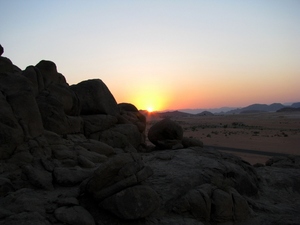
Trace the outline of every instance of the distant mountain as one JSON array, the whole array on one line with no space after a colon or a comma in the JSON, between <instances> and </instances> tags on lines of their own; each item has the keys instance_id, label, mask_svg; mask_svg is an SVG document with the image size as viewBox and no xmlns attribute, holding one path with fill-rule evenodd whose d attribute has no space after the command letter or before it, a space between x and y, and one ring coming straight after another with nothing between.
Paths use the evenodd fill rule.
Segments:
<instances>
[{"instance_id":1,"label":"distant mountain","mask_svg":"<svg viewBox=\"0 0 300 225\"><path fill-rule=\"evenodd\" d=\"M295 102L297 103L293 103L291 106L291 107L296 108L300 108L300 102Z\"/></svg>"},{"instance_id":2,"label":"distant mountain","mask_svg":"<svg viewBox=\"0 0 300 225\"><path fill-rule=\"evenodd\" d=\"M242 108L226 107L217 108L205 109L182 109L173 111L153 112L150 113L146 110L140 110L144 115L148 115L166 118L167 117L190 117L194 116L213 115L232 114L249 113L270 112L276 112L281 109L288 111L297 111L300 106L300 102L295 102L297 103L290 103L290 106L285 105L280 103L274 103L269 105L265 104L253 104Z\"/></svg>"},{"instance_id":3,"label":"distant mountain","mask_svg":"<svg viewBox=\"0 0 300 225\"><path fill-rule=\"evenodd\" d=\"M208 111L204 111L202 112L195 115L197 116L213 116L214 114Z\"/></svg>"},{"instance_id":4,"label":"distant mountain","mask_svg":"<svg viewBox=\"0 0 300 225\"><path fill-rule=\"evenodd\" d=\"M233 114L246 113L263 112L275 112L280 109L286 107L283 104L279 103L274 103L269 105L265 104L253 104L243 108L240 108L233 110L228 111L226 114Z\"/></svg>"},{"instance_id":5,"label":"distant mountain","mask_svg":"<svg viewBox=\"0 0 300 225\"><path fill-rule=\"evenodd\" d=\"M276 111L277 112L300 112L300 107L294 108L296 107L286 107L282 108Z\"/></svg>"},{"instance_id":6,"label":"distant mountain","mask_svg":"<svg viewBox=\"0 0 300 225\"><path fill-rule=\"evenodd\" d=\"M217 113L226 113L228 111L236 109L236 107L222 107L218 108L207 108L203 109L205 108L191 109L180 109L181 112L185 112L191 114L198 114L205 111L208 111L214 114Z\"/></svg>"},{"instance_id":7,"label":"distant mountain","mask_svg":"<svg viewBox=\"0 0 300 225\"><path fill-rule=\"evenodd\" d=\"M155 114L160 117L164 118L179 117L187 117L196 116L193 114L187 113L179 111L175 110L177 111L160 112L156 112Z\"/></svg>"}]
</instances>

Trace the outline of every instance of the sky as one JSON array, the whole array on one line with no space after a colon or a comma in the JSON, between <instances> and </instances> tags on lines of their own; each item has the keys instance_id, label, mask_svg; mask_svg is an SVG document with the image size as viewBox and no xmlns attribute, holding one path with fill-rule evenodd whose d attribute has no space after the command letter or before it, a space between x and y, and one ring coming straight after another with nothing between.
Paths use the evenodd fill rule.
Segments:
<instances>
[{"instance_id":1,"label":"sky","mask_svg":"<svg viewBox=\"0 0 300 225\"><path fill-rule=\"evenodd\" d=\"M0 0L0 43L4 48L4 56L10 58L14 64L23 69L30 65L35 65L42 60L50 60L56 63L58 71L63 74L70 85L89 79L100 79L106 84L118 103L125 102L131 103L140 109L164 110L227 107L242 107L255 103L270 104L276 102L283 103L300 101L300 1L296 0L223 0L148 0L121 0L117 1L85 0Z\"/></svg>"}]
</instances>

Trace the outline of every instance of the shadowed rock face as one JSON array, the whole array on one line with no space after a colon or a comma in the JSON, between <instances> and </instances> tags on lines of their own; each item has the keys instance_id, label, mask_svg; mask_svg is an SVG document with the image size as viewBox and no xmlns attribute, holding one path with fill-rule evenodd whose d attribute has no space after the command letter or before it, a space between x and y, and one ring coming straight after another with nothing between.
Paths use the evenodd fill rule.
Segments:
<instances>
[{"instance_id":1,"label":"shadowed rock face","mask_svg":"<svg viewBox=\"0 0 300 225\"><path fill-rule=\"evenodd\" d=\"M235 156L204 148L201 141L183 137L183 129L173 121L166 120L153 126L148 136L161 150L146 152L145 136L146 119L131 103L122 103L118 105L106 85L99 79L84 81L76 85L69 86L63 75L58 72L55 63L43 60L35 66L29 66L23 72L8 59L0 56L0 224L105 224L216 224L220 223L251 224L297 224L299 220L300 203L300 157L293 156L271 159L266 166L255 168Z\"/></svg>"},{"instance_id":2,"label":"shadowed rock face","mask_svg":"<svg viewBox=\"0 0 300 225\"><path fill-rule=\"evenodd\" d=\"M175 122L167 118L160 121L153 125L149 130L148 135L148 139L155 145L159 148L164 149L180 148L181 146L182 148L181 143L183 136L183 130L181 126ZM176 146L180 145L180 147Z\"/></svg>"},{"instance_id":3,"label":"shadowed rock face","mask_svg":"<svg viewBox=\"0 0 300 225\"><path fill-rule=\"evenodd\" d=\"M79 84L71 86L71 90L75 92L78 97L81 104L81 110L80 114L84 115L105 114L115 116L119 115L119 110L116 102L113 96L109 90L103 82L99 79L92 79L94 80L89 80L81 82Z\"/></svg>"},{"instance_id":4,"label":"shadowed rock face","mask_svg":"<svg viewBox=\"0 0 300 225\"><path fill-rule=\"evenodd\" d=\"M1 57L4 52L4 47L3 49L2 45L0 45L0 55Z\"/></svg>"}]
</instances>

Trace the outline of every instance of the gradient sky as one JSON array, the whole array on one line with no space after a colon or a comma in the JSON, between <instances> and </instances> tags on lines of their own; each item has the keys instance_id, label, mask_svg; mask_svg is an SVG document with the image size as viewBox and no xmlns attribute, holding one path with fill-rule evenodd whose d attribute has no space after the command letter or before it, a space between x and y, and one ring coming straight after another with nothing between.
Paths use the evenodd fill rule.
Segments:
<instances>
[{"instance_id":1,"label":"gradient sky","mask_svg":"<svg viewBox=\"0 0 300 225\"><path fill-rule=\"evenodd\" d=\"M254 103L293 102L300 101L300 0L267 0L231 1L173 0L115 1L53 0L49 1L35 0L0 0L0 43L5 48L4 56L9 58L23 70L29 65L35 65L42 59L50 60L56 63L59 72L63 74L70 85L87 79L98 78L103 80L119 103L128 102L135 104L139 109L146 109L151 107L155 110L193 108L211 108L224 106L241 107Z\"/></svg>"}]
</instances>

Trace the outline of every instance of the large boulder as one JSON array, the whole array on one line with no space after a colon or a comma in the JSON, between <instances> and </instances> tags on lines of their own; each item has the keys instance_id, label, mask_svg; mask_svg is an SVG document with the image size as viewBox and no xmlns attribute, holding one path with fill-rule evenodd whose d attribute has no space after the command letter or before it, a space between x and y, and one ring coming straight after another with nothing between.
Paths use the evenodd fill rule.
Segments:
<instances>
[{"instance_id":1,"label":"large boulder","mask_svg":"<svg viewBox=\"0 0 300 225\"><path fill-rule=\"evenodd\" d=\"M111 93L107 87L102 80L98 79L94 79L90 80L84 81L69 87L75 92L78 97L81 104L81 114L84 115L105 114L115 116L119 115L119 110L116 101Z\"/></svg>"},{"instance_id":2,"label":"large boulder","mask_svg":"<svg viewBox=\"0 0 300 225\"><path fill-rule=\"evenodd\" d=\"M40 61L35 67L38 68L43 78L43 81L45 88L49 86L51 84L66 84L66 80L64 76L61 74L57 72L57 68L54 62L45 60Z\"/></svg>"},{"instance_id":3,"label":"large boulder","mask_svg":"<svg viewBox=\"0 0 300 225\"><path fill-rule=\"evenodd\" d=\"M166 118L158 122L151 127L148 132L148 139L156 146L161 149L172 149L179 148L183 147L181 143L183 138L183 130L181 126L177 123L176 122L171 120L171 119Z\"/></svg>"},{"instance_id":4,"label":"large boulder","mask_svg":"<svg viewBox=\"0 0 300 225\"><path fill-rule=\"evenodd\" d=\"M122 103L118 104L120 111L119 123L131 123L137 126L137 127L141 133L143 133L145 132L146 124L146 117L141 113L138 110L133 104L127 103Z\"/></svg>"},{"instance_id":5,"label":"large boulder","mask_svg":"<svg viewBox=\"0 0 300 225\"><path fill-rule=\"evenodd\" d=\"M22 143L26 139L34 138L42 134L44 128L43 127L41 116L36 102L31 82L22 76L20 72L4 72L0 74L0 87L1 91L0 96L0 101L1 105L0 112L0 128L1 138L0 147L1 148L0 158L6 158L13 152L17 145Z\"/></svg>"},{"instance_id":6,"label":"large boulder","mask_svg":"<svg viewBox=\"0 0 300 225\"><path fill-rule=\"evenodd\" d=\"M23 76L24 76L31 81L32 85L34 90L35 96L39 96L37 95L45 88L44 84L44 80L42 75L40 71L37 67L33 66L29 66L23 71L22 72Z\"/></svg>"},{"instance_id":7,"label":"large boulder","mask_svg":"<svg viewBox=\"0 0 300 225\"><path fill-rule=\"evenodd\" d=\"M4 47L3 49L2 45L0 45L0 57L4 52Z\"/></svg>"},{"instance_id":8,"label":"large boulder","mask_svg":"<svg viewBox=\"0 0 300 225\"><path fill-rule=\"evenodd\" d=\"M42 116L44 126L47 130L55 132L59 134L64 134L77 133L82 132L83 128L83 121L80 117L70 116L66 115L63 102L62 102L54 95L48 91L45 90L38 95L37 100L38 105Z\"/></svg>"},{"instance_id":9,"label":"large boulder","mask_svg":"<svg viewBox=\"0 0 300 225\"><path fill-rule=\"evenodd\" d=\"M2 91L8 104L9 104L13 112L15 117L19 123L23 130L25 136L29 138L39 136L43 131L43 126L40 113L37 105L35 99L31 82L19 73L2 73L0 76L0 88Z\"/></svg>"},{"instance_id":10,"label":"large boulder","mask_svg":"<svg viewBox=\"0 0 300 225\"><path fill-rule=\"evenodd\" d=\"M24 134L22 128L15 117L13 112L10 106L2 92L0 92L0 106L1 104L0 111L0 135L1 139L0 146L0 159L4 159L10 157L14 151L17 146L22 143L24 138Z\"/></svg>"}]
</instances>

